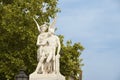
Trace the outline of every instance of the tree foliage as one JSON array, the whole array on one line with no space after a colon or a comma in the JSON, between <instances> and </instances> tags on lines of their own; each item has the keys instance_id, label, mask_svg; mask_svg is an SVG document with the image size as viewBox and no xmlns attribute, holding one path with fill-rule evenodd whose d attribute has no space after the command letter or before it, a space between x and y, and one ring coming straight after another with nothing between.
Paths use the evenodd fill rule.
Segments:
<instances>
[{"instance_id":1,"label":"tree foliage","mask_svg":"<svg viewBox=\"0 0 120 80\"><path fill-rule=\"evenodd\" d=\"M67 44L63 44L64 40L64 37L60 35L60 37L59 35L62 47L60 54L61 55L60 62L60 66L61 64L60 69L62 74L66 76L66 80L68 77L72 77L76 80L78 80L78 74L80 73L81 69L81 68L84 64L83 65L82 60L84 59L80 58L81 53L84 49L82 45L79 43L74 43L73 45L71 40L69 40L65 43Z\"/></svg>"},{"instance_id":2,"label":"tree foliage","mask_svg":"<svg viewBox=\"0 0 120 80\"><path fill-rule=\"evenodd\" d=\"M35 17L36 17L40 25L44 24L44 22L50 22L50 18L54 18L54 17L59 10L57 7L58 0L0 0L0 79L3 80L14 80L14 77L18 72L21 68L25 70L28 75L34 71L36 67L37 63L36 56L37 47L36 46L36 41L38 34L39 34L36 26L32 18ZM73 45L68 41L65 46L63 43L63 36L59 36L61 41L62 47L61 54L61 73L66 76L70 76L72 75L76 76L80 69L81 64L79 63L82 61L79 57L81 53L79 50L82 51L83 49L83 48L80 43L76 43Z\"/></svg>"}]
</instances>

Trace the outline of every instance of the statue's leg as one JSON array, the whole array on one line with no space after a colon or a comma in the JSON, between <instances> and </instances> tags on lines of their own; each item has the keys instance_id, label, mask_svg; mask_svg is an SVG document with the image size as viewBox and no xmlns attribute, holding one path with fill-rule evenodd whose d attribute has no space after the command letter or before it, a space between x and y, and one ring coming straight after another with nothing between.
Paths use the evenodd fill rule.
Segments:
<instances>
[{"instance_id":1,"label":"statue's leg","mask_svg":"<svg viewBox=\"0 0 120 80\"><path fill-rule=\"evenodd\" d=\"M54 53L53 60L53 73L56 73L56 64L55 55Z\"/></svg>"},{"instance_id":2,"label":"statue's leg","mask_svg":"<svg viewBox=\"0 0 120 80\"><path fill-rule=\"evenodd\" d=\"M47 65L48 63L47 67L48 65L48 71L50 71L50 74L51 72L55 74L56 69L54 68L56 68L55 61L55 52L53 51L51 51L48 56L46 62Z\"/></svg>"},{"instance_id":3,"label":"statue's leg","mask_svg":"<svg viewBox=\"0 0 120 80\"><path fill-rule=\"evenodd\" d=\"M37 61L41 60L40 59L40 50L41 52L40 48L38 48L37 53Z\"/></svg>"},{"instance_id":4,"label":"statue's leg","mask_svg":"<svg viewBox=\"0 0 120 80\"><path fill-rule=\"evenodd\" d=\"M51 71L50 72L51 68L51 63L52 57L53 57L51 53L53 52L49 52L49 55L48 55L44 65L44 74L50 73Z\"/></svg>"},{"instance_id":5,"label":"statue's leg","mask_svg":"<svg viewBox=\"0 0 120 80\"><path fill-rule=\"evenodd\" d=\"M44 63L42 63L41 67L41 71L44 72Z\"/></svg>"},{"instance_id":6,"label":"statue's leg","mask_svg":"<svg viewBox=\"0 0 120 80\"><path fill-rule=\"evenodd\" d=\"M59 70L60 66L59 61L59 57L56 56L56 61L55 59L56 67L56 73L59 74L61 72Z\"/></svg>"},{"instance_id":7,"label":"statue's leg","mask_svg":"<svg viewBox=\"0 0 120 80\"><path fill-rule=\"evenodd\" d=\"M47 58L46 62L49 63L53 56L51 51Z\"/></svg>"},{"instance_id":8,"label":"statue's leg","mask_svg":"<svg viewBox=\"0 0 120 80\"><path fill-rule=\"evenodd\" d=\"M43 58L42 56L39 62L35 71L35 72L39 72L40 67L42 72L42 65L44 60L44 56Z\"/></svg>"},{"instance_id":9,"label":"statue's leg","mask_svg":"<svg viewBox=\"0 0 120 80\"><path fill-rule=\"evenodd\" d=\"M35 72L38 73L39 70L41 65L41 62L39 62L36 68Z\"/></svg>"}]
</instances>

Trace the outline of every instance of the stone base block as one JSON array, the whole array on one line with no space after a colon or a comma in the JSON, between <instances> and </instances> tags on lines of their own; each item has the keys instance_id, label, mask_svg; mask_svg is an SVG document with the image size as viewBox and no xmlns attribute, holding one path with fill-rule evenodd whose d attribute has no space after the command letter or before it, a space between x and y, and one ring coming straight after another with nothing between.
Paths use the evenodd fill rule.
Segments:
<instances>
[{"instance_id":1,"label":"stone base block","mask_svg":"<svg viewBox=\"0 0 120 80\"><path fill-rule=\"evenodd\" d=\"M65 77L63 75L59 74L40 74L32 73L31 75L30 73L29 80L65 80Z\"/></svg>"}]
</instances>

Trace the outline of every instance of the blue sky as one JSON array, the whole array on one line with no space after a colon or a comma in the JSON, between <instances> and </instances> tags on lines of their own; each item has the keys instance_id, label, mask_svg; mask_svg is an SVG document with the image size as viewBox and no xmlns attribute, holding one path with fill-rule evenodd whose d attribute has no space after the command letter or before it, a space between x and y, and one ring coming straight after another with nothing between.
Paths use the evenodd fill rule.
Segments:
<instances>
[{"instance_id":1,"label":"blue sky","mask_svg":"<svg viewBox=\"0 0 120 80\"><path fill-rule=\"evenodd\" d=\"M85 65L86 66L82 67L83 73L83 80L120 80L120 37L120 1L118 0L59 0L59 5L58 5L61 9L61 13L58 14L57 26L58 30L57 29L56 34L63 34L65 38L65 42L67 40L71 40L74 42L80 42L85 48L81 56L84 60L83 62Z\"/></svg>"}]
</instances>

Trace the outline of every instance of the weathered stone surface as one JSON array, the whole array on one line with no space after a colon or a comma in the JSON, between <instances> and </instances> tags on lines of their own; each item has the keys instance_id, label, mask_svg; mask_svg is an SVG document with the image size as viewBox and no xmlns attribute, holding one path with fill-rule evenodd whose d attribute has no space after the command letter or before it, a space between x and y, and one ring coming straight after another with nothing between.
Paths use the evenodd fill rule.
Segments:
<instances>
[{"instance_id":1,"label":"weathered stone surface","mask_svg":"<svg viewBox=\"0 0 120 80\"><path fill-rule=\"evenodd\" d=\"M32 73L31 75L30 73L29 80L65 80L65 77L60 74L40 74Z\"/></svg>"},{"instance_id":2,"label":"weathered stone surface","mask_svg":"<svg viewBox=\"0 0 120 80\"><path fill-rule=\"evenodd\" d=\"M38 48L37 53L38 64L35 71L31 74L29 76L29 80L65 80L65 77L60 74L60 61L59 63L60 56L59 54L61 47L60 41L58 36L54 34L55 29L54 25L56 21L56 17L53 21L51 25L47 27L47 25L45 24L40 27L36 20L33 18L37 26L40 33L38 36L37 40L37 44ZM46 32L46 31L48 27L48 32Z\"/></svg>"}]
</instances>

